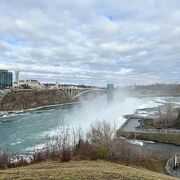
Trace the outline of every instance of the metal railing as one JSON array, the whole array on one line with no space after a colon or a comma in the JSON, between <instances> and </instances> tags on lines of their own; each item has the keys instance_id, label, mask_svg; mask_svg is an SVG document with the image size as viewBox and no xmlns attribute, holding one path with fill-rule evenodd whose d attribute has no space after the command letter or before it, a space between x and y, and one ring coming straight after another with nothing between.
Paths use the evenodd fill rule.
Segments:
<instances>
[{"instance_id":1,"label":"metal railing","mask_svg":"<svg viewBox=\"0 0 180 180\"><path fill-rule=\"evenodd\" d=\"M122 131L129 132L133 132L148 133L155 133L170 134L179 134L180 136L180 130L176 129L129 129L125 130L121 129Z\"/></svg>"},{"instance_id":2,"label":"metal railing","mask_svg":"<svg viewBox=\"0 0 180 180\"><path fill-rule=\"evenodd\" d=\"M165 168L167 173L172 176L179 177L180 177L180 165L179 167L180 163L180 157L177 157L177 162L179 170L179 171L174 169L174 158L169 159L166 164L166 167Z\"/></svg>"},{"instance_id":3,"label":"metal railing","mask_svg":"<svg viewBox=\"0 0 180 180\"><path fill-rule=\"evenodd\" d=\"M157 133L171 134L180 134L180 130L174 129L140 129L142 130L138 130L136 131L143 132Z\"/></svg>"}]
</instances>

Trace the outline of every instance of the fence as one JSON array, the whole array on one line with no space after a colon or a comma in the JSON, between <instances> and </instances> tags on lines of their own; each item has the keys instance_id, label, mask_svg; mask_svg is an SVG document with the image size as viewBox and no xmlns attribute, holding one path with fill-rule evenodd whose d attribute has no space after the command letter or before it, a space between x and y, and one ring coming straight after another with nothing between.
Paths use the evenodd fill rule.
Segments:
<instances>
[{"instance_id":1,"label":"fence","mask_svg":"<svg viewBox=\"0 0 180 180\"><path fill-rule=\"evenodd\" d=\"M180 136L180 130L174 129L133 129L123 130L122 128L122 131L133 132L149 133L155 133L170 134L179 134Z\"/></svg>"}]
</instances>

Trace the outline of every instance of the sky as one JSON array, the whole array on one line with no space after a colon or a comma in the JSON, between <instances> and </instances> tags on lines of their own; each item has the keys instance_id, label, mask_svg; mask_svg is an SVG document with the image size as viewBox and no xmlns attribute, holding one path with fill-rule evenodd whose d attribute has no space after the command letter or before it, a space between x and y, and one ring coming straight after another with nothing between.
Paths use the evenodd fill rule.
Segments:
<instances>
[{"instance_id":1,"label":"sky","mask_svg":"<svg viewBox=\"0 0 180 180\"><path fill-rule=\"evenodd\" d=\"M168 83L180 83L180 0L77 0L0 0L0 69L20 70L20 79L37 79L42 82L52 82L80 84L103 86L110 82L121 86L137 84Z\"/></svg>"}]
</instances>

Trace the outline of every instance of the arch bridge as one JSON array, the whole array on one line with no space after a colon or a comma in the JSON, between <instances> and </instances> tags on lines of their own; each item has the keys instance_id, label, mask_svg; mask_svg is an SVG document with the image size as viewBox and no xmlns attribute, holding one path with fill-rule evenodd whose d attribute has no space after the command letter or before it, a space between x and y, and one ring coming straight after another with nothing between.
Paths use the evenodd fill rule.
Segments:
<instances>
[{"instance_id":1,"label":"arch bridge","mask_svg":"<svg viewBox=\"0 0 180 180\"><path fill-rule=\"evenodd\" d=\"M99 94L102 93L106 93L107 90L102 88L78 88L72 87L68 87L66 88L60 88L60 89L64 90L66 94L68 94L69 97L73 100L86 94L95 92L95 93L99 92Z\"/></svg>"},{"instance_id":2,"label":"arch bridge","mask_svg":"<svg viewBox=\"0 0 180 180\"><path fill-rule=\"evenodd\" d=\"M68 94L69 97L73 100L74 100L79 97L80 97L85 94L90 93L98 93L99 95L103 93L107 94L107 101L110 102L113 100L114 89L114 85L112 84L107 84L107 88L88 88L72 87L67 87L59 88L63 90L64 90L66 94Z\"/></svg>"}]
</instances>

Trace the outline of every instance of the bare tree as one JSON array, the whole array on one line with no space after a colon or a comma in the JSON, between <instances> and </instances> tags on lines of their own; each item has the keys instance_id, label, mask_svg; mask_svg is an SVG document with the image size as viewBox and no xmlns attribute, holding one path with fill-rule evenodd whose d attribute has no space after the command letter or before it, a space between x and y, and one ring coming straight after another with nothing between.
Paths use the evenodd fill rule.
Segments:
<instances>
[{"instance_id":1,"label":"bare tree","mask_svg":"<svg viewBox=\"0 0 180 180\"><path fill-rule=\"evenodd\" d=\"M105 158L110 157L111 152L112 154L111 148L112 150L112 142L114 135L115 134L114 129L111 125L111 124L105 121L99 122L101 121L98 121L93 124L92 124L90 129L88 133L87 134L87 138L92 144L96 144L99 148L100 157Z\"/></svg>"},{"instance_id":2,"label":"bare tree","mask_svg":"<svg viewBox=\"0 0 180 180\"><path fill-rule=\"evenodd\" d=\"M162 109L159 105L158 108L159 118L156 118L154 121L155 126L159 128L166 127L164 128L171 127L174 125L174 124L177 118L178 114L174 107L174 104L172 103L167 103Z\"/></svg>"},{"instance_id":3,"label":"bare tree","mask_svg":"<svg viewBox=\"0 0 180 180\"><path fill-rule=\"evenodd\" d=\"M87 134L87 138L93 143L101 144L105 144L109 141L113 139L114 132L114 128L110 126L112 125L111 124L105 121L98 121L93 124L91 124L91 127L88 133Z\"/></svg>"}]
</instances>

